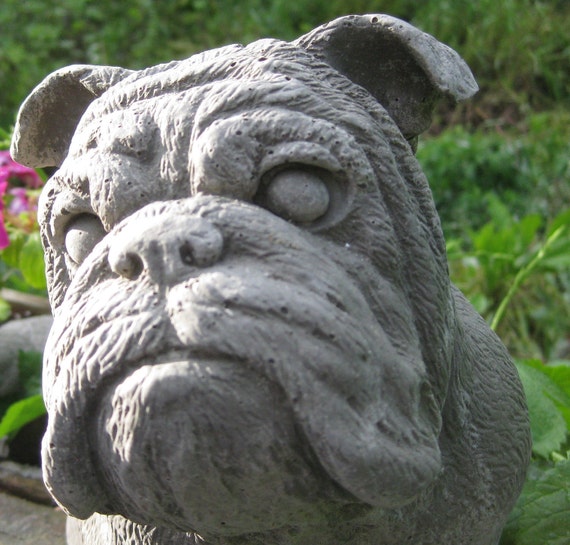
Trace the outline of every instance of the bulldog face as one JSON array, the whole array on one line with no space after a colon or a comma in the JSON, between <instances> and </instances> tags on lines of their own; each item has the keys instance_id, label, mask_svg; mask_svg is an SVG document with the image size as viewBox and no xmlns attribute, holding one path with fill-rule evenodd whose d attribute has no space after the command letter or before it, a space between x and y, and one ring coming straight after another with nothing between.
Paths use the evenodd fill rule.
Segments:
<instances>
[{"instance_id":1,"label":"bulldog face","mask_svg":"<svg viewBox=\"0 0 570 545\"><path fill-rule=\"evenodd\" d=\"M417 498L443 470L438 439L450 370L453 311L442 236L427 184L415 160L410 143L418 133L393 86L401 85L403 103L408 83L381 69L376 77L356 68L374 39L390 46L417 83L407 101L410 110L423 112L444 90L408 50L411 41L397 38L394 20L361 17L316 31L292 44L267 40L244 47L233 46L141 72L95 67L75 67L55 75L36 91L20 114L21 127L50 89L63 87L77 111L75 124L65 121L50 150L35 151L39 161L56 161L60 168L45 187L40 211L55 322L46 350L44 389L50 420L43 447L44 470L50 491L69 514L83 519L95 512L121 515L133 521L211 536L248 534L327 518L339 506L358 503L385 508L402 507ZM354 64L338 52L337 33L345 36L353 30ZM34 149L33 136L15 143L23 157ZM35 115L36 132L59 107L57 96L49 114Z\"/></svg>"}]
</instances>

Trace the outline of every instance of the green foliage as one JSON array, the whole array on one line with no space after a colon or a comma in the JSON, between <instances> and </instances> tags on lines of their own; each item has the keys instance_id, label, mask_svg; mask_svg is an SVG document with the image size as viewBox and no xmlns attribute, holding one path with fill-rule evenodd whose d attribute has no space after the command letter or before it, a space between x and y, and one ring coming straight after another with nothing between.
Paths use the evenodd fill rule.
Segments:
<instances>
[{"instance_id":1,"label":"green foliage","mask_svg":"<svg viewBox=\"0 0 570 545\"><path fill-rule=\"evenodd\" d=\"M518 219L496 198L491 199L488 208L491 220L480 228L471 230L469 239L452 239L448 241L448 254L452 280L464 291L475 307L497 331L512 353L522 358L535 357L547 360L552 357L570 329L570 210L563 211L545 227L543 218L534 214Z\"/></svg>"},{"instance_id":2,"label":"green foliage","mask_svg":"<svg viewBox=\"0 0 570 545\"><path fill-rule=\"evenodd\" d=\"M538 248L534 254L525 255L519 267L505 296L498 307L491 323L491 328L496 329L503 317L507 306L526 280L537 271L548 271L561 272L566 271L570 263L570 210L565 212L555 219L556 226L550 229L546 236L543 244ZM525 235L531 234L540 223L540 219L535 216L528 216L519 221L519 232ZM531 241L530 236L526 240Z\"/></svg>"},{"instance_id":3,"label":"green foliage","mask_svg":"<svg viewBox=\"0 0 570 545\"><path fill-rule=\"evenodd\" d=\"M22 427L46 413L42 395L38 394L33 396L22 399L12 404L8 409L0 421L0 438L16 434Z\"/></svg>"},{"instance_id":4,"label":"green foliage","mask_svg":"<svg viewBox=\"0 0 570 545\"><path fill-rule=\"evenodd\" d=\"M0 54L0 86L10 93L5 93L0 111L0 124L5 125L12 122L17 107L33 87L50 72L64 65L76 63L115 64L138 67L159 61L161 52L165 53L165 45L168 39L167 20L173 26L179 24L173 12L159 13L158 6L170 6L168 2L158 4L150 0L127 0L123 2L82 0L31 0L24 2L13 0L4 0L0 16L0 26L3 30Z\"/></svg>"},{"instance_id":5,"label":"green foliage","mask_svg":"<svg viewBox=\"0 0 570 545\"><path fill-rule=\"evenodd\" d=\"M570 20L570 3L566 1L520 0L477 0L427 0L418 3L412 15L413 22L460 52L469 64L481 85L483 100L494 101L497 107L501 107L500 102L511 101L523 106L542 108L562 104L570 106L570 72L568 68L570 61L570 44L567 31Z\"/></svg>"},{"instance_id":6,"label":"green foliage","mask_svg":"<svg viewBox=\"0 0 570 545\"><path fill-rule=\"evenodd\" d=\"M1 127L0 128L0 150L4 150L9 149L11 140L11 133L5 130Z\"/></svg>"},{"instance_id":7,"label":"green foliage","mask_svg":"<svg viewBox=\"0 0 570 545\"><path fill-rule=\"evenodd\" d=\"M148 0L26 0L4 0L0 14L2 45L0 52L0 86L3 90L3 100L0 106L0 125L5 126L13 122L17 107L33 87L50 72L64 65L76 63L108 64L136 68L186 56L199 50L233 42L248 42L261 37L291 39L326 21L348 13L389 13L407 20L456 48L471 65L484 92L480 95L487 104L481 117L489 118L494 110L503 111L509 103L514 103L517 110L524 110L527 104L538 108L569 103L570 73L567 69L570 57L567 30L570 25L570 6L567 1L507 0L500 2L489 0L426 0L422 2L406 0L249 0L242 2L227 0L174 0L167 2Z\"/></svg>"},{"instance_id":8,"label":"green foliage","mask_svg":"<svg viewBox=\"0 0 570 545\"><path fill-rule=\"evenodd\" d=\"M11 234L11 242L9 246L0 252L0 284L26 293L44 294L46 289L45 269L43 251L38 231L28 234L14 230Z\"/></svg>"},{"instance_id":9,"label":"green foliage","mask_svg":"<svg viewBox=\"0 0 570 545\"><path fill-rule=\"evenodd\" d=\"M570 113L564 112L530 115L518 133L503 134L482 129L470 132L463 128L455 127L423 142L417 155L430 182L446 236L452 279L468 296L476 308L498 332L514 355L525 358L534 357L549 360L564 342L570 329L570 180Z\"/></svg>"},{"instance_id":10,"label":"green foliage","mask_svg":"<svg viewBox=\"0 0 570 545\"><path fill-rule=\"evenodd\" d=\"M23 396L28 397L36 395L41 393L41 382L42 360L43 358L42 353L33 351L19 351L18 356L18 363L20 387L20 391Z\"/></svg>"},{"instance_id":11,"label":"green foliage","mask_svg":"<svg viewBox=\"0 0 570 545\"><path fill-rule=\"evenodd\" d=\"M529 116L521 130L507 134L483 130L471 132L460 126L453 127L436 138L421 140L417 155L430 183L447 237L466 237L468 229L479 228L489 220L488 210L498 198L514 215L540 214L545 217L551 217L559 213L570 200L570 112L555 112L548 114L534 114Z\"/></svg>"},{"instance_id":12,"label":"green foliage","mask_svg":"<svg viewBox=\"0 0 570 545\"><path fill-rule=\"evenodd\" d=\"M523 490L504 530L500 545L565 545L570 542L570 525L567 518L570 508L570 451L563 454L563 450L568 448L570 435L570 361L556 362L546 365L537 360L516 361L528 403L533 443L533 458Z\"/></svg>"},{"instance_id":13,"label":"green foliage","mask_svg":"<svg viewBox=\"0 0 570 545\"><path fill-rule=\"evenodd\" d=\"M524 387L529 409L533 442L533 454L546 460L550 459L553 453L559 452L568 441L570 426L570 362L545 365L539 360L517 361L517 367Z\"/></svg>"},{"instance_id":14,"label":"green foliage","mask_svg":"<svg viewBox=\"0 0 570 545\"><path fill-rule=\"evenodd\" d=\"M565 459L553 464L532 464L522 494L514 509L504 530L500 545L568 545L570 541L570 525L567 517L570 512L570 460Z\"/></svg>"},{"instance_id":15,"label":"green foliage","mask_svg":"<svg viewBox=\"0 0 570 545\"><path fill-rule=\"evenodd\" d=\"M0 397L0 439L6 436L12 436L23 426L46 412L41 395L41 376L42 354L37 352L28 352L20 351L18 357L19 384L16 392L7 397Z\"/></svg>"},{"instance_id":16,"label":"green foliage","mask_svg":"<svg viewBox=\"0 0 570 545\"><path fill-rule=\"evenodd\" d=\"M46 295L45 267L39 229L36 218L37 201L46 175L42 172L38 172L13 162L7 150L10 140L10 133L0 129L0 150L3 162L1 178L7 186L0 196L1 204L0 224L9 235L8 246L0 250L0 288L10 288L18 291L40 295ZM15 211L8 203L15 198L10 192L17 189L24 190L25 196ZM8 304L0 296L0 323L8 319L11 314Z\"/></svg>"},{"instance_id":17,"label":"green foliage","mask_svg":"<svg viewBox=\"0 0 570 545\"><path fill-rule=\"evenodd\" d=\"M0 298L0 324L5 321L10 317L11 313L11 307L8 302L7 303L4 299Z\"/></svg>"},{"instance_id":18,"label":"green foliage","mask_svg":"<svg viewBox=\"0 0 570 545\"><path fill-rule=\"evenodd\" d=\"M18 268L21 272L24 280L31 287L38 290L43 290L47 289L45 273L43 250L39 233L35 232L29 235L21 247L18 258Z\"/></svg>"}]
</instances>

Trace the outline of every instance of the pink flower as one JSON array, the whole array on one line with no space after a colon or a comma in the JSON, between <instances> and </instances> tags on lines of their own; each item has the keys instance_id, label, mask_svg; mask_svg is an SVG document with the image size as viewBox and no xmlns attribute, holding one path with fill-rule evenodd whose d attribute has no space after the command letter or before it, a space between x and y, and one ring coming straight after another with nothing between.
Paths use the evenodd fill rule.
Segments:
<instances>
[{"instance_id":1,"label":"pink flower","mask_svg":"<svg viewBox=\"0 0 570 545\"><path fill-rule=\"evenodd\" d=\"M12 198L8 206L8 209L11 214L16 215L26 212L30 211L31 207L27 194L26 189L22 187L16 187L8 191Z\"/></svg>"},{"instance_id":2,"label":"pink flower","mask_svg":"<svg viewBox=\"0 0 570 545\"><path fill-rule=\"evenodd\" d=\"M6 248L9 244L9 240L7 232L4 224L3 211L3 197L5 193L7 188L8 182L0 179L0 250Z\"/></svg>"},{"instance_id":3,"label":"pink flower","mask_svg":"<svg viewBox=\"0 0 570 545\"><path fill-rule=\"evenodd\" d=\"M35 189L41 186L43 182L35 170L20 164L12 160L9 151L0 151L0 183L6 181L8 182L16 180L22 185L28 188Z\"/></svg>"},{"instance_id":4,"label":"pink flower","mask_svg":"<svg viewBox=\"0 0 570 545\"><path fill-rule=\"evenodd\" d=\"M9 245L9 238L6 228L3 210L4 206L3 198L7 192L10 196L11 201L6 211L11 223L13 219L23 212L30 212L32 208L28 197L27 190L39 188L42 184L42 180L35 170L15 162L11 157L9 151L0 151L0 251Z\"/></svg>"}]
</instances>

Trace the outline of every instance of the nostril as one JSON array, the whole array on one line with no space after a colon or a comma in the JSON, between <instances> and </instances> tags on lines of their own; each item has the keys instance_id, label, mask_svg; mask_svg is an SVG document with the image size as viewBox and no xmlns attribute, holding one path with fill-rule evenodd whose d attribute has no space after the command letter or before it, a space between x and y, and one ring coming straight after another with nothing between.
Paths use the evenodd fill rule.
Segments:
<instances>
[{"instance_id":1,"label":"nostril","mask_svg":"<svg viewBox=\"0 0 570 545\"><path fill-rule=\"evenodd\" d=\"M116 273L130 280L136 279L142 273L144 266L143 261L138 254L131 252L118 252L116 253L110 253L109 258L109 262L112 270Z\"/></svg>"},{"instance_id":2,"label":"nostril","mask_svg":"<svg viewBox=\"0 0 570 545\"><path fill-rule=\"evenodd\" d=\"M218 227L203 219L191 216L181 218L173 226L160 217L142 227L139 222L132 222L110 237L108 260L110 268L115 274L130 280L138 279L142 275L157 283L169 283L176 282L190 274L196 274L196 270L214 265L221 258L224 244L223 236Z\"/></svg>"},{"instance_id":3,"label":"nostril","mask_svg":"<svg viewBox=\"0 0 570 545\"><path fill-rule=\"evenodd\" d=\"M186 226L186 231L183 236L178 237L176 244L180 260L184 265L188 266L201 268L210 266L217 262L221 257L223 249L223 237L218 228L207 222L201 221L190 229Z\"/></svg>"},{"instance_id":4,"label":"nostril","mask_svg":"<svg viewBox=\"0 0 570 545\"><path fill-rule=\"evenodd\" d=\"M179 253L181 261L186 265L190 266L195 265L195 260L194 251L190 243L186 241L179 248Z\"/></svg>"}]
</instances>

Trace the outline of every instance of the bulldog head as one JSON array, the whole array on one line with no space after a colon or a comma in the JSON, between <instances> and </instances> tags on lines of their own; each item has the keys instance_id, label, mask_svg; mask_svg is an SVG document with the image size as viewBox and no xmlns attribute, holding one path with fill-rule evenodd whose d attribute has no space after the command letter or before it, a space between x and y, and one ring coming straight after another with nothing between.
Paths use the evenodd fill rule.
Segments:
<instances>
[{"instance_id":1,"label":"bulldog head","mask_svg":"<svg viewBox=\"0 0 570 545\"><path fill-rule=\"evenodd\" d=\"M436 100L445 94L462 100L477 90L468 68L452 50L403 22L386 16L354 16L336 20L291 43L263 39L248 46L230 46L137 72L112 67L72 66L54 73L41 83L22 106L12 149L15 159L28 165L59 167L43 191L40 214L55 323L46 348L44 391L50 422L43 446L44 474L50 491L68 514L83 519L97 513L121 515L134 522L217 539L316 524L331 518L343 506L358 504L396 510L423 495L444 471L440 441L442 415L452 370L456 322L442 233L427 182L413 156L414 140L427 126Z\"/></svg>"}]
</instances>

